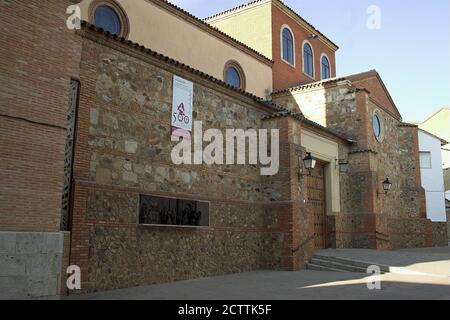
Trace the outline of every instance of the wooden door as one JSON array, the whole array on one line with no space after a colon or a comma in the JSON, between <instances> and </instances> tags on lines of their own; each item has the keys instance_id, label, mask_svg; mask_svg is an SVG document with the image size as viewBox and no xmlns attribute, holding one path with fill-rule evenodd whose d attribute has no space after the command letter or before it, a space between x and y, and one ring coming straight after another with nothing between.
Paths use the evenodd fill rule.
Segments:
<instances>
[{"instance_id":1,"label":"wooden door","mask_svg":"<svg viewBox=\"0 0 450 320\"><path fill-rule=\"evenodd\" d=\"M307 179L307 191L309 203L313 208L314 216L314 223L315 245L315 249L322 249L326 248L326 208L325 185L325 174L324 165L317 163L315 168Z\"/></svg>"}]
</instances>

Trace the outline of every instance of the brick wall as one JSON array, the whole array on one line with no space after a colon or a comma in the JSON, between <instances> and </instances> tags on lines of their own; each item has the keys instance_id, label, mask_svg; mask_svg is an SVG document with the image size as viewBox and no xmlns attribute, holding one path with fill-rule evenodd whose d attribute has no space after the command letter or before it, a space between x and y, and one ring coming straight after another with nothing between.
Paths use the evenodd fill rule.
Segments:
<instances>
[{"instance_id":1,"label":"brick wall","mask_svg":"<svg viewBox=\"0 0 450 320\"><path fill-rule=\"evenodd\" d=\"M272 60L274 60L273 71L273 87L274 91L280 90L300 84L308 83L321 80L321 63L320 58L322 53L325 53L329 58L331 66L331 77L336 76L336 69L335 52L318 39L309 39L310 33L306 30L295 20L285 13L274 4L272 4ZM281 53L281 29L284 24L288 25L292 31L295 39L295 45L294 49L295 57L295 66L292 66L282 60ZM308 40L312 46L314 53L314 80L303 73L303 50L302 45L304 40Z\"/></svg>"},{"instance_id":2,"label":"brick wall","mask_svg":"<svg viewBox=\"0 0 450 320\"><path fill-rule=\"evenodd\" d=\"M59 231L62 185L65 133L70 77L78 77L78 66L80 50L79 40L66 27L66 9L73 1L64 0L36 1L9 1L1 0L0 5L0 26L2 30L0 37L0 132L0 183L0 230L17 231Z\"/></svg>"}]
</instances>

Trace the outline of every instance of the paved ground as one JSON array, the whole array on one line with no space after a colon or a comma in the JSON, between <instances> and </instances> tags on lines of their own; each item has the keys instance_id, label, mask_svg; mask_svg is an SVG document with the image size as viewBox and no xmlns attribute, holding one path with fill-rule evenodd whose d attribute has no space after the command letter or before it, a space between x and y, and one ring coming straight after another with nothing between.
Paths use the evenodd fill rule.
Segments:
<instances>
[{"instance_id":1,"label":"paved ground","mask_svg":"<svg viewBox=\"0 0 450 320\"><path fill-rule=\"evenodd\" d=\"M263 300L336 299L440 299L450 300L450 248L433 248L431 249L417 249L401 250L393 252L384 252L368 250L350 250L336 251L326 250L325 254L337 254L344 257L357 257L357 260L398 266L408 270L412 270L414 274L401 274L389 273L381 276L381 290L368 290L367 285L368 276L362 274L348 273L321 272L305 270L294 272L260 271L231 275L227 276L140 287L74 297L69 299L137 299L210 300Z\"/></svg>"},{"instance_id":2,"label":"paved ground","mask_svg":"<svg viewBox=\"0 0 450 320\"><path fill-rule=\"evenodd\" d=\"M404 273L443 276L450 277L450 247L441 247L439 248L429 248L407 249L392 251L383 251L356 249L319 250L317 254L328 256L332 256L373 263L374 264L379 264L391 267L391 272Z\"/></svg>"}]
</instances>

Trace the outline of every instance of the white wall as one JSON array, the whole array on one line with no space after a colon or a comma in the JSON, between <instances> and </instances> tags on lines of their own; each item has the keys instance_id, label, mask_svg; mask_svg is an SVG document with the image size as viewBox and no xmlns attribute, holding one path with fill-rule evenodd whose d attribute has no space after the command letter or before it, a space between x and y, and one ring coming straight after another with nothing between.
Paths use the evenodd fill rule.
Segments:
<instances>
[{"instance_id":1,"label":"white wall","mask_svg":"<svg viewBox=\"0 0 450 320\"><path fill-rule=\"evenodd\" d=\"M437 138L419 129L419 151L424 152L431 152L431 169L426 169L421 167L421 172L422 186L426 192L426 197L427 217L434 222L446 222L445 202L444 183L442 164L441 145L441 141Z\"/></svg>"}]
</instances>

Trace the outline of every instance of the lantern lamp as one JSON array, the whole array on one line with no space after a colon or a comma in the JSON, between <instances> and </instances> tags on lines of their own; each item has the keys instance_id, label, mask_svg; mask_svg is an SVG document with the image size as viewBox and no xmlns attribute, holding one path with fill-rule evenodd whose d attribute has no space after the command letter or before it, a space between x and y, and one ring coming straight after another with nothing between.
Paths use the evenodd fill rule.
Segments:
<instances>
[{"instance_id":1,"label":"lantern lamp","mask_svg":"<svg viewBox=\"0 0 450 320\"><path fill-rule=\"evenodd\" d=\"M315 168L317 161L311 154L312 153L307 153L306 157L304 158L303 159L304 165L305 167L309 172L310 175L312 171Z\"/></svg>"},{"instance_id":2,"label":"lantern lamp","mask_svg":"<svg viewBox=\"0 0 450 320\"><path fill-rule=\"evenodd\" d=\"M383 188L386 194L388 193L392 186L392 184L390 180L388 179L390 178L386 178L386 179L383 183Z\"/></svg>"}]
</instances>

